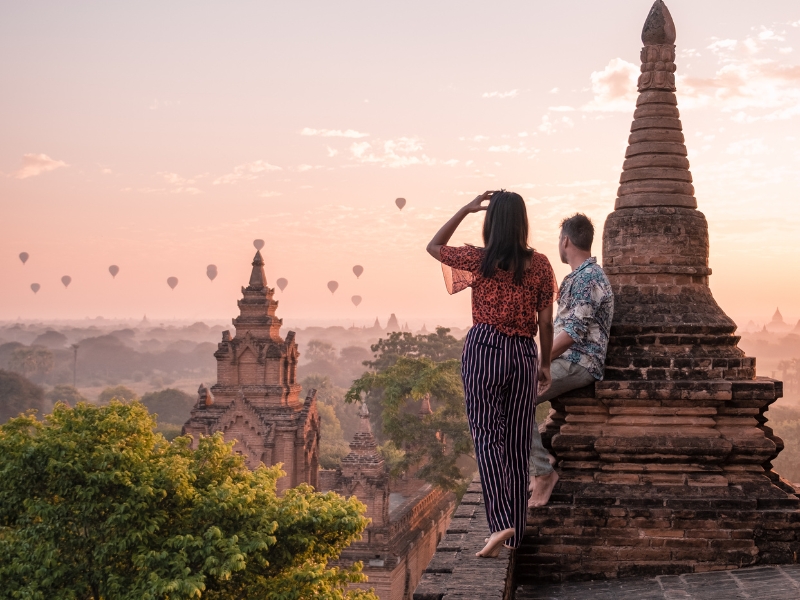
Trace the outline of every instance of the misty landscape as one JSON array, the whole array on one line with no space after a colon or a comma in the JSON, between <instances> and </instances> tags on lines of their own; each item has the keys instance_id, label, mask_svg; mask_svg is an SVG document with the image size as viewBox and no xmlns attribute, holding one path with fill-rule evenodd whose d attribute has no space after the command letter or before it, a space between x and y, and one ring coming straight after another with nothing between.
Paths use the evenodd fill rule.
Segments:
<instances>
[{"instance_id":1,"label":"misty landscape","mask_svg":"<svg viewBox=\"0 0 800 600\"><path fill-rule=\"evenodd\" d=\"M214 354L223 331L232 327L198 322L189 324L112 321L96 319L68 323L5 323L0 326L0 369L4 370L0 390L20 389L18 401L13 391L0 411L2 421L30 407L47 414L57 401L106 403L113 397L126 400L141 399L151 412L158 414L159 429L169 440L178 435L196 401L200 383L213 384L217 378ZM358 429L357 407L344 402L345 392L368 369L363 363L374 359L371 347L396 328L403 330L394 314L385 322L394 328L382 328L379 321L372 327L309 327L296 329L301 358L297 375L304 391L317 388L323 429L320 461L323 468L334 468L348 451L348 444ZM758 374L783 380L785 395L770 408L768 423L787 445L775 462L775 469L789 480L800 482L800 330L781 321L749 322L749 331L742 331L740 346L750 356L758 356ZM461 340L468 330L450 327L450 334ZM547 413L547 406L538 408L539 422ZM426 329L411 333L424 334L431 333Z\"/></svg>"}]
</instances>

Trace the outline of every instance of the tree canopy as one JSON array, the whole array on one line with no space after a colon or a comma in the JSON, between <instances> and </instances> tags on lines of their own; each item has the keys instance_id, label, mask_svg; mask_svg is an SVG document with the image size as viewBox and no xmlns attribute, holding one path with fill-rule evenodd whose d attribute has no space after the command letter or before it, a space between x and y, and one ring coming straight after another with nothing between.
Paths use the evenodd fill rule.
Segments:
<instances>
[{"instance_id":1,"label":"tree canopy","mask_svg":"<svg viewBox=\"0 0 800 600\"><path fill-rule=\"evenodd\" d=\"M58 402L63 402L70 406L73 406L80 402L85 402L88 400L83 397L77 389L70 385L60 384L55 386L45 394L45 397L51 405L55 405Z\"/></svg>"},{"instance_id":2,"label":"tree canopy","mask_svg":"<svg viewBox=\"0 0 800 600\"><path fill-rule=\"evenodd\" d=\"M153 432L154 421L141 404L112 402L104 407L80 403L74 409L60 403L43 423L32 416L15 417L0 429L0 598L51 598L135 600L229 599L238 598L296 600L310 598L378 600L371 592L345 589L348 582L363 581L359 565L343 570L328 567L328 562L359 536L367 524L362 503L301 485L277 496L276 479L283 474L278 467L249 470L220 435L201 438L197 450L190 449L190 437L181 437L171 444Z\"/></svg>"},{"instance_id":3,"label":"tree canopy","mask_svg":"<svg viewBox=\"0 0 800 600\"><path fill-rule=\"evenodd\" d=\"M42 410L44 406L44 392L42 388L28 380L18 373L0 370L0 423L31 409Z\"/></svg>"},{"instance_id":4,"label":"tree canopy","mask_svg":"<svg viewBox=\"0 0 800 600\"><path fill-rule=\"evenodd\" d=\"M364 365L379 371L394 364L401 357L426 357L436 362L440 362L452 359L460 359L463 348L463 340L458 340L450 334L450 328L437 327L435 333L414 335L408 332L391 332L387 338L381 339L371 347L375 360L371 361L365 361Z\"/></svg>"},{"instance_id":5,"label":"tree canopy","mask_svg":"<svg viewBox=\"0 0 800 600\"><path fill-rule=\"evenodd\" d=\"M138 400L139 398L138 394L133 390L123 385L116 385L118 386L108 387L102 390L98 397L98 402L101 404L107 404L113 399L128 401L134 400Z\"/></svg>"},{"instance_id":6,"label":"tree canopy","mask_svg":"<svg viewBox=\"0 0 800 600\"><path fill-rule=\"evenodd\" d=\"M183 391L173 388L167 388L154 392L145 393L141 398L141 401L151 413L157 414L159 424L164 424L169 423L179 425L184 424L189 418L191 409L197 399Z\"/></svg>"},{"instance_id":7,"label":"tree canopy","mask_svg":"<svg viewBox=\"0 0 800 600\"><path fill-rule=\"evenodd\" d=\"M28 377L40 380L53 369L54 360L52 352L46 348L41 346L33 346L31 347L21 347L14 350L11 354L9 361L9 368Z\"/></svg>"},{"instance_id":8,"label":"tree canopy","mask_svg":"<svg viewBox=\"0 0 800 600\"><path fill-rule=\"evenodd\" d=\"M371 347L376 359L366 364L373 368L353 383L346 396L346 401L351 403L360 402L363 395L373 416L380 420L382 438L389 440L402 454L393 460L393 476L414 468L419 468L415 476L446 489L458 489L463 485L464 476L458 465L460 458L474 454L464 409L459 357L463 343L449 334L449 329L439 327L434 334L414 336L406 332L394 332ZM423 398L430 402L432 414L419 414Z\"/></svg>"}]
</instances>

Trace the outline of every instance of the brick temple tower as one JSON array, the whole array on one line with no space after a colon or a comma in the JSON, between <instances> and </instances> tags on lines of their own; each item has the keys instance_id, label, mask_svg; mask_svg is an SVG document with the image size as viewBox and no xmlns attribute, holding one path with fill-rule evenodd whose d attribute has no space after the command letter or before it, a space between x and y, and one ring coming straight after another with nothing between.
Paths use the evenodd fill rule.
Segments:
<instances>
[{"instance_id":1,"label":"brick temple tower","mask_svg":"<svg viewBox=\"0 0 800 600\"><path fill-rule=\"evenodd\" d=\"M233 450L243 455L249 467L254 468L262 463L268 466L281 463L287 475L278 481L278 491L284 490L304 482L316 486L318 469L319 423L314 389L304 401L299 397L301 387L296 381L296 369L299 355L294 332L289 332L285 340L280 335L282 320L275 315L278 304L273 298L274 289L267 286L262 255L258 251L253 261L249 285L242 288L243 298L238 301L240 315L232 320L236 333L232 338L229 331L224 331L215 356L218 364L217 383L209 389L201 384L198 401L183 429L183 433L194 436L196 444L199 435L209 435L221 431L227 440L237 440Z\"/></svg>"},{"instance_id":2,"label":"brick temple tower","mask_svg":"<svg viewBox=\"0 0 800 600\"><path fill-rule=\"evenodd\" d=\"M706 218L697 208L675 91L675 27L666 5L656 0L643 28L638 98L615 206L605 223L603 239L604 268L615 292L615 311L604 381L555 399L542 436L558 460L560 479L549 506L531 511L526 544L517 556L518 580L599 578L725 569L756 564L797 562L800 551L800 501L794 489L773 471L771 463L784 446L767 425L767 407L782 395L782 382L755 376L755 361L738 348L735 324L716 303L709 288L709 242Z\"/></svg>"}]
</instances>

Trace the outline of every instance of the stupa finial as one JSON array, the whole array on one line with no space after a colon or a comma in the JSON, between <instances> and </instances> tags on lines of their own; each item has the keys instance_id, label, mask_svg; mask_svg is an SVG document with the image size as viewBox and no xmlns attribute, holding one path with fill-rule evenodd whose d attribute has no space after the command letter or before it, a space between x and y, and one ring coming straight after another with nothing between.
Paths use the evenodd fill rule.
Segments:
<instances>
[{"instance_id":1,"label":"stupa finial","mask_svg":"<svg viewBox=\"0 0 800 600\"><path fill-rule=\"evenodd\" d=\"M358 414L361 420L360 427L360 432L363 433L372 434L370 420L370 414L366 402L362 402L358 412Z\"/></svg>"},{"instance_id":2,"label":"stupa finial","mask_svg":"<svg viewBox=\"0 0 800 600\"><path fill-rule=\"evenodd\" d=\"M252 270L249 282L249 287L253 289L263 289L266 285L266 278L264 268L264 261L259 251L257 249L252 265Z\"/></svg>"},{"instance_id":3,"label":"stupa finial","mask_svg":"<svg viewBox=\"0 0 800 600\"><path fill-rule=\"evenodd\" d=\"M674 23L670 13L667 7L662 0L656 0L653 5L647 18L644 25L641 38L645 46L652 45L661 45L674 44L676 40L676 31Z\"/></svg>"}]
</instances>

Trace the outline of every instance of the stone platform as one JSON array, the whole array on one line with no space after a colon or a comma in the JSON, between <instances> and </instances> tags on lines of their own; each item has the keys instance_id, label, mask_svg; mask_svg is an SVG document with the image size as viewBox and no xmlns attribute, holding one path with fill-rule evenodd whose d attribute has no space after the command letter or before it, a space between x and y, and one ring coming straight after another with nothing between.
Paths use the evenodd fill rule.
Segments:
<instances>
[{"instance_id":1,"label":"stone platform","mask_svg":"<svg viewBox=\"0 0 800 600\"><path fill-rule=\"evenodd\" d=\"M773 437L763 414L776 395L776 382L765 379L734 382L719 381L726 393L682 400L675 390L660 401L649 391L644 398L625 398L619 382L601 383L554 400L550 416L542 431L543 442L558 458L559 481L548 506L530 511L524 545L517 553L515 573L518 583L551 582L692 573L757 565L797 563L800 550L800 499L793 488L771 471L769 459L783 443ZM696 395L705 382L686 382L686 392ZM604 398L604 385L614 391ZM644 457L641 446L650 449Z\"/></svg>"},{"instance_id":2,"label":"stone platform","mask_svg":"<svg viewBox=\"0 0 800 600\"><path fill-rule=\"evenodd\" d=\"M662 576L651 578L634 578L612 581L596 581L550 585L526 585L516 588L515 600L712 600L800 600L800 565L789 566L757 567L726 571L674 576Z\"/></svg>"}]
</instances>

